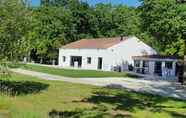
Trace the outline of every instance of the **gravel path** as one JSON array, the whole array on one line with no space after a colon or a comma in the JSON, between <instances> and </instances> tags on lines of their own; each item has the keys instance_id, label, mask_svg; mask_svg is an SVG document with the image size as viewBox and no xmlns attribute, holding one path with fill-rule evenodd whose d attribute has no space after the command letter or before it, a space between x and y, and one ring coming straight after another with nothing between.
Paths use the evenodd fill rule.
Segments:
<instances>
[{"instance_id":1,"label":"gravel path","mask_svg":"<svg viewBox=\"0 0 186 118\"><path fill-rule=\"evenodd\" d=\"M31 71L22 69L12 69L12 71L18 73L32 76L37 77L41 79L48 80L55 80L67 82L84 84L100 86L106 87L121 88L125 88L134 91L141 92L145 92L153 94L158 95L169 97L172 97L186 100L186 88L177 83L173 82L164 81L160 80L146 80L140 79L122 78L115 77L107 78L73 78L65 77L54 75L44 73L40 72Z\"/></svg>"}]
</instances>

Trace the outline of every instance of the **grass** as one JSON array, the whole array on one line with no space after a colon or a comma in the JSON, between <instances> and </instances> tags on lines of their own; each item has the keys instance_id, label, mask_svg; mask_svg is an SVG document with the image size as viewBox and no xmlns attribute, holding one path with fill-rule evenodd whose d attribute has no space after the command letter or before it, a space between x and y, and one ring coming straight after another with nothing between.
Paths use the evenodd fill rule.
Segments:
<instances>
[{"instance_id":1,"label":"grass","mask_svg":"<svg viewBox=\"0 0 186 118\"><path fill-rule=\"evenodd\" d=\"M59 116L64 116L61 118L186 118L186 101L179 100L170 98L164 98L159 96L155 96L148 94L143 94L139 93L131 92L121 89L113 89L77 84L68 83L56 81L50 81L42 80L32 77L13 73L11 78L7 79L0 78L0 85L1 89L0 93L0 117L6 118L48 118L50 113L50 116L55 116L52 118L59 118ZM12 94L12 89L14 93L18 94Z\"/></svg>"},{"instance_id":2,"label":"grass","mask_svg":"<svg viewBox=\"0 0 186 118\"><path fill-rule=\"evenodd\" d=\"M112 72L97 71L91 70L79 70L65 69L61 69L57 68L47 67L36 65L27 64L27 65L22 66L22 68L35 71L47 73L56 75L68 77L79 78L94 77L98 78L103 77L126 77L135 78L139 78L139 76L126 73Z\"/></svg>"}]
</instances>

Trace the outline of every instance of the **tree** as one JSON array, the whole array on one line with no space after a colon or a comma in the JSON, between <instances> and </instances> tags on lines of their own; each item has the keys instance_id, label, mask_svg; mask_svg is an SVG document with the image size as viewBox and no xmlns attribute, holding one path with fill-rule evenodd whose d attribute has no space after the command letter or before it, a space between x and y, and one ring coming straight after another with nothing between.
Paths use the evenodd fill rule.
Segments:
<instances>
[{"instance_id":1,"label":"tree","mask_svg":"<svg viewBox=\"0 0 186 118\"><path fill-rule=\"evenodd\" d=\"M78 0L70 0L65 2L65 0L51 0L49 5L42 4L39 8L33 9L33 14L34 20L33 25L32 34L36 34L34 38L36 43L34 44L35 46L33 49L32 54L35 55L34 52L39 57L41 61L40 60L41 63L43 59L51 60L52 59L56 59L58 56L58 49L60 46L79 39L89 37L97 37L97 31L95 27L97 26L95 17L93 9L87 4L83 2L79 2Z\"/></svg>"},{"instance_id":2,"label":"tree","mask_svg":"<svg viewBox=\"0 0 186 118\"><path fill-rule=\"evenodd\" d=\"M95 7L95 18L97 18L97 22L98 26L97 33L99 37L105 37L116 36L116 32L115 30L117 26L115 25L114 20L114 9L111 4L97 4Z\"/></svg>"},{"instance_id":3,"label":"tree","mask_svg":"<svg viewBox=\"0 0 186 118\"><path fill-rule=\"evenodd\" d=\"M33 10L33 15L34 19L32 33L35 34L34 41L35 42L34 44L33 51L34 49L41 60L41 63L43 58L52 59L56 59L58 55L58 49L61 45L66 43L69 36L67 36L73 34L73 26L71 20L71 13L67 10L64 9L64 7L47 6L43 6L39 8Z\"/></svg>"},{"instance_id":4,"label":"tree","mask_svg":"<svg viewBox=\"0 0 186 118\"><path fill-rule=\"evenodd\" d=\"M183 39L180 37L182 36L178 37L176 41L171 43L172 44L167 45L168 49L165 49L165 54L173 55L176 54L183 57L185 49L185 44L184 39Z\"/></svg>"},{"instance_id":5,"label":"tree","mask_svg":"<svg viewBox=\"0 0 186 118\"><path fill-rule=\"evenodd\" d=\"M30 42L27 38L27 37L29 33L29 26L31 19L30 15L30 11L28 9L29 6L28 6L26 1L14 0L1 0L0 3L0 48L0 77L6 77L10 76L10 72L8 69L7 60L10 61L15 61L20 59L25 55L26 55L30 48Z\"/></svg>"},{"instance_id":6,"label":"tree","mask_svg":"<svg viewBox=\"0 0 186 118\"><path fill-rule=\"evenodd\" d=\"M179 6L180 5L176 4L176 0L143 0L143 3L141 7L141 16L143 20L142 25L142 29L152 35L158 44L158 45L162 45L158 47L161 52L168 52L165 54L170 54L174 55L183 56L183 53L178 51L183 51L179 49L183 47L183 43L181 43L182 45L169 46L173 43L178 41L178 43L182 42L184 41L179 41L184 39L179 38L182 33L182 29L184 22L180 14L181 14L180 9L179 11Z\"/></svg>"},{"instance_id":7,"label":"tree","mask_svg":"<svg viewBox=\"0 0 186 118\"><path fill-rule=\"evenodd\" d=\"M120 5L116 7L113 14L114 14L114 23L116 26L116 31L117 33L115 34L119 35L125 33L123 34L127 36L132 35L136 35L140 34L141 30L140 32L140 25L141 19L140 19L138 10L134 8L130 8L126 6Z\"/></svg>"},{"instance_id":8,"label":"tree","mask_svg":"<svg viewBox=\"0 0 186 118\"><path fill-rule=\"evenodd\" d=\"M16 60L28 52L29 48L29 42L26 37L27 36L29 32L30 14L27 7L26 7L24 2L20 2L20 0L1 0L0 3L0 45L1 50L0 51L0 59L4 59L5 58L9 60Z\"/></svg>"}]
</instances>

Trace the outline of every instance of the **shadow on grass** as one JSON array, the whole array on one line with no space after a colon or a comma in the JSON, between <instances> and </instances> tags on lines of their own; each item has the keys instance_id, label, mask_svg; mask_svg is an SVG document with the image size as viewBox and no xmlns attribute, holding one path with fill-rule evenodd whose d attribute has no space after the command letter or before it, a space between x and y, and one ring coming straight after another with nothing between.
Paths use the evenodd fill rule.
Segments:
<instances>
[{"instance_id":1,"label":"shadow on grass","mask_svg":"<svg viewBox=\"0 0 186 118\"><path fill-rule=\"evenodd\" d=\"M141 109L146 109L146 108L150 109L154 112L158 112L162 110L164 108L178 108L175 106L162 105L162 103L164 103L170 100L170 98L167 98L156 95L147 94L143 93L129 92L120 92L113 94L112 94L107 91L102 90L104 91L95 91L92 96L83 100L83 101L96 104L100 104L105 103L117 106L114 108L117 110L125 110L133 112L136 108ZM175 100L173 101L183 101L181 100L173 99ZM182 108L186 106L183 106L179 108ZM185 102L184 100L183 102Z\"/></svg>"},{"instance_id":2,"label":"shadow on grass","mask_svg":"<svg viewBox=\"0 0 186 118\"><path fill-rule=\"evenodd\" d=\"M90 109L78 109L71 111L60 111L54 110L50 111L48 115L49 115L49 118L83 118L81 117L86 118L132 118L130 114L122 114L118 113L114 114L110 113L106 106L102 105L99 105Z\"/></svg>"},{"instance_id":3,"label":"shadow on grass","mask_svg":"<svg viewBox=\"0 0 186 118\"><path fill-rule=\"evenodd\" d=\"M92 91L92 95L79 101L73 101L71 102L78 103L86 103L90 104L90 103L95 105L96 106L90 109L78 109L70 111L60 111L52 110L49 114L49 118L79 118L83 117L88 118L133 118L132 114L138 111L147 111L153 114L154 113L166 113L170 115L171 117L182 118L186 118L186 114L180 113L181 112L176 112L175 109L180 110L178 109L184 110L182 109L186 108L186 104L183 104L178 106L169 102L170 100L173 102L180 102L184 103L186 101L175 99L167 98L159 96L148 94L138 93L134 92L130 92L126 90L118 89L110 89L105 87L98 89L97 87L96 89ZM143 114L144 116L145 117L145 115L149 115L147 114ZM146 117L150 117L151 116L146 116Z\"/></svg>"},{"instance_id":4,"label":"shadow on grass","mask_svg":"<svg viewBox=\"0 0 186 118\"><path fill-rule=\"evenodd\" d=\"M134 113L136 110L137 109L141 111L147 111L147 110L152 113L159 113L163 112L167 113L171 116L174 117L182 118L186 118L186 114L183 114L178 112L172 111L167 111L167 109L171 110L172 109L184 109L186 106L186 104L181 105L179 106L173 105L175 104L167 104L166 102L170 101L180 102L184 103L186 101L175 99L167 98L155 95L148 94L142 93L130 92L125 90L117 89L107 89L103 88L93 92L93 95L79 102L92 103L96 105L107 105L112 106L112 110L115 112L116 111L123 111L130 114L130 113ZM116 112L115 116L119 116L120 114ZM131 117L133 116L128 115Z\"/></svg>"},{"instance_id":5,"label":"shadow on grass","mask_svg":"<svg viewBox=\"0 0 186 118\"><path fill-rule=\"evenodd\" d=\"M170 115L174 118L186 118L186 114L179 114L181 113L166 111L170 114L172 114Z\"/></svg>"},{"instance_id":6,"label":"shadow on grass","mask_svg":"<svg viewBox=\"0 0 186 118\"><path fill-rule=\"evenodd\" d=\"M47 84L42 83L38 82L28 81L14 81L4 80L0 80L0 92L3 94L14 96L22 95L33 94L38 93L43 90L47 89L49 85Z\"/></svg>"}]
</instances>

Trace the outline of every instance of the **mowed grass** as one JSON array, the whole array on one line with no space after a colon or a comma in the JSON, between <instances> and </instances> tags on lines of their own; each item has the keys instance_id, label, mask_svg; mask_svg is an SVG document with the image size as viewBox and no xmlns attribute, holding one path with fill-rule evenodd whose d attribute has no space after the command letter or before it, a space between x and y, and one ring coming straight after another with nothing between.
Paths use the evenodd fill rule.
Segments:
<instances>
[{"instance_id":1,"label":"mowed grass","mask_svg":"<svg viewBox=\"0 0 186 118\"><path fill-rule=\"evenodd\" d=\"M43 66L37 65L27 64L23 66L22 67L22 68L35 71L47 73L56 75L68 77L79 78L94 77L98 78L103 77L126 77L135 78L139 78L139 76L126 73L112 72L99 71L89 70L78 70L66 69L62 69L50 67Z\"/></svg>"},{"instance_id":2,"label":"mowed grass","mask_svg":"<svg viewBox=\"0 0 186 118\"><path fill-rule=\"evenodd\" d=\"M50 115L54 115L54 118L59 118L59 114L63 118L186 118L186 101L178 100L170 98L164 98L159 96L155 96L148 94L144 94L132 92L122 89L112 89L103 87L99 87L77 84L67 83L59 81L48 81L28 76L13 73L9 80L1 78L0 81L1 87L5 85L5 89L10 88L17 94L13 94L9 91L3 91L3 89L0 89L0 117L7 118L49 118L49 112L51 112Z\"/></svg>"}]
</instances>

